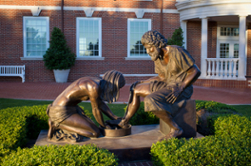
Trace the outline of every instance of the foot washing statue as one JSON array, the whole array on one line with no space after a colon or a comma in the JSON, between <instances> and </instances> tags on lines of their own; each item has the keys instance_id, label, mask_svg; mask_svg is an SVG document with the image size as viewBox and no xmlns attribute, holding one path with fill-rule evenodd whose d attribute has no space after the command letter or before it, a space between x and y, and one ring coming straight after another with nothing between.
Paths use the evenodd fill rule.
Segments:
<instances>
[{"instance_id":1,"label":"foot washing statue","mask_svg":"<svg viewBox=\"0 0 251 166\"><path fill-rule=\"evenodd\" d=\"M144 97L144 106L145 111L150 111L156 115L159 118L169 125L170 129L170 133L159 139L160 140L167 139L179 136L183 133L183 129L174 121L172 114L175 109L179 106L176 103L180 101L190 99L193 92L192 82L195 82L200 75L200 71L196 65L194 60L190 54L183 47L172 45L167 45L167 39L157 31L147 31L142 37L141 42L150 56L155 65L155 72L159 75L144 81L138 81L131 85L130 90L130 94L129 101L126 113L122 120L115 120L114 123L116 123L122 128L127 128L129 124L129 121L132 117L137 111L139 107L140 103L140 97Z\"/></svg>"},{"instance_id":2,"label":"foot washing statue","mask_svg":"<svg viewBox=\"0 0 251 166\"><path fill-rule=\"evenodd\" d=\"M47 110L47 114L49 117L49 122L48 138L51 139L56 136L56 140L63 140L61 139L69 140L78 141L81 136L93 138L96 138L100 136L100 128L104 129L111 126L105 125L102 114L103 113L108 117L113 120L120 118L114 115L104 101L110 102L109 103L117 101L119 94L119 90L125 85L125 81L124 77L119 71L112 70L105 73L102 78L98 77L83 77L75 81L70 85L48 106ZM90 100L92 108L92 112L97 122L99 123L100 127L97 127L93 121L86 116L81 108L77 104L81 102L86 100Z\"/></svg>"}]
</instances>

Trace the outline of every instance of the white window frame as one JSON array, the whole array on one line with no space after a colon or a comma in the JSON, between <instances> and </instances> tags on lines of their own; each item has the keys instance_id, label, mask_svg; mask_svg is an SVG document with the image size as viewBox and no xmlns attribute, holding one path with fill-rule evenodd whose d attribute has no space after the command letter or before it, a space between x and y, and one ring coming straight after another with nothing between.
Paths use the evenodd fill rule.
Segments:
<instances>
[{"instance_id":1,"label":"white window frame","mask_svg":"<svg viewBox=\"0 0 251 166\"><path fill-rule=\"evenodd\" d=\"M234 56L234 44L239 44L239 36L222 36L220 35L220 31L221 27L225 27L238 28L238 26L236 25L218 25L217 30L217 48L216 57L219 58L220 58L220 44L223 43L229 43L229 58L233 58Z\"/></svg>"},{"instance_id":2,"label":"white window frame","mask_svg":"<svg viewBox=\"0 0 251 166\"><path fill-rule=\"evenodd\" d=\"M148 23L148 31L151 30L151 19L142 19L128 18L127 23L127 57L124 59L129 60L151 60L151 57L149 55L145 56L131 56L130 53L130 23L134 21L137 22L147 21Z\"/></svg>"},{"instance_id":3,"label":"white window frame","mask_svg":"<svg viewBox=\"0 0 251 166\"><path fill-rule=\"evenodd\" d=\"M77 60L104 60L104 57L102 57L102 18L94 17L88 18L90 17L77 17L76 20L76 50ZM99 55L97 56L79 56L79 21L82 20L89 20L87 19L98 20L99 24Z\"/></svg>"},{"instance_id":4,"label":"white window frame","mask_svg":"<svg viewBox=\"0 0 251 166\"><path fill-rule=\"evenodd\" d=\"M41 19L46 20L47 24L46 31L47 32L46 37L47 40L46 45L46 49L50 48L49 47L50 34L49 27L49 17L36 17L28 16L24 16L23 19L23 57L21 57L21 60L42 60L43 58L43 56L28 56L26 55L27 49L26 31L26 20L28 19L32 19L36 20Z\"/></svg>"}]
</instances>

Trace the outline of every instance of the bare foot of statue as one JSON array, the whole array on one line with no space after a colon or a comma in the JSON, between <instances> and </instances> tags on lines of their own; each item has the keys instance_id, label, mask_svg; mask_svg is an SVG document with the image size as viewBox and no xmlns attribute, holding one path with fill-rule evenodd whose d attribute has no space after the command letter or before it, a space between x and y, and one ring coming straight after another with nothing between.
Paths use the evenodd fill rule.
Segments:
<instances>
[{"instance_id":1,"label":"bare foot of statue","mask_svg":"<svg viewBox=\"0 0 251 166\"><path fill-rule=\"evenodd\" d=\"M48 122L49 127L48 131L48 135L47 135L50 140L53 136L54 130L55 132L55 127L52 121L49 119Z\"/></svg>"},{"instance_id":2,"label":"bare foot of statue","mask_svg":"<svg viewBox=\"0 0 251 166\"><path fill-rule=\"evenodd\" d=\"M123 118L118 125L120 127L124 129L130 128L130 125L126 122L125 121Z\"/></svg>"},{"instance_id":3,"label":"bare foot of statue","mask_svg":"<svg viewBox=\"0 0 251 166\"><path fill-rule=\"evenodd\" d=\"M172 129L169 134L166 135L158 139L158 141L168 140L169 139L177 137L181 135L182 135L183 131L181 128L178 130L176 130Z\"/></svg>"}]
</instances>

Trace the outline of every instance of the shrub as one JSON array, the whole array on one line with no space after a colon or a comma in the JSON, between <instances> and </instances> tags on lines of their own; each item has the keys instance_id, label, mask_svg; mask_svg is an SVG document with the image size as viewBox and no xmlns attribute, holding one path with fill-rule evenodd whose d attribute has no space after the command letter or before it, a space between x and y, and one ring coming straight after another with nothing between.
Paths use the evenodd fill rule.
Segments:
<instances>
[{"instance_id":1,"label":"shrub","mask_svg":"<svg viewBox=\"0 0 251 166\"><path fill-rule=\"evenodd\" d=\"M179 29L175 29L175 31L174 31L172 36L169 40L168 38L168 45L174 45L183 46L184 42L183 41L183 32L181 28L177 28Z\"/></svg>"},{"instance_id":2,"label":"shrub","mask_svg":"<svg viewBox=\"0 0 251 166\"><path fill-rule=\"evenodd\" d=\"M174 138L167 141L158 142L152 145L151 151L152 159L156 165L166 165L170 166L175 165L251 165L251 129L251 119L237 115L225 115L215 119L215 136L208 136L204 138L200 139L192 139L188 140L184 139L178 139Z\"/></svg>"},{"instance_id":3,"label":"shrub","mask_svg":"<svg viewBox=\"0 0 251 166\"><path fill-rule=\"evenodd\" d=\"M210 112L216 113L220 113L220 115L215 115L211 116L208 120L212 122L209 122L209 126L208 127L213 129L213 126L210 126L213 124L213 120L219 116L223 116L221 114L227 113L229 114L236 113L236 109L232 107L225 104L220 103L212 101L196 101L196 111L197 111L201 109L205 109ZM130 124L132 125L136 125L153 124L158 124L159 122L159 118L158 118L151 112L145 112L144 109L144 102L141 102L138 110L135 114L130 120ZM127 106L123 109L126 110Z\"/></svg>"},{"instance_id":4,"label":"shrub","mask_svg":"<svg viewBox=\"0 0 251 166\"><path fill-rule=\"evenodd\" d=\"M118 159L114 155L107 150L98 148L96 145L85 145L81 146L77 145L69 145L61 146L52 145L48 146L35 146L29 149L27 148L22 149L18 147L17 151L5 157L2 164L3 166L16 165L80 165L91 166L89 165L106 166L113 166L119 164L117 163Z\"/></svg>"},{"instance_id":5,"label":"shrub","mask_svg":"<svg viewBox=\"0 0 251 166\"><path fill-rule=\"evenodd\" d=\"M27 139L33 139L37 138L39 134L42 129L48 129L48 117L46 113L46 111L47 105L37 105L35 106L12 107L4 109L0 109L0 161L1 163L1 158L12 151L17 149L19 147L23 147L26 145ZM86 114L86 115L90 117L90 113L88 111L84 110Z\"/></svg>"},{"instance_id":6,"label":"shrub","mask_svg":"<svg viewBox=\"0 0 251 166\"><path fill-rule=\"evenodd\" d=\"M231 106L224 104L212 101L196 101L196 106L197 116L197 131L203 135L214 135L215 131L214 124L216 119L219 117L232 114L236 114L237 113L236 109Z\"/></svg>"},{"instance_id":7,"label":"shrub","mask_svg":"<svg viewBox=\"0 0 251 166\"><path fill-rule=\"evenodd\" d=\"M226 115L224 116L220 116L216 119L214 123L215 133L216 136L222 136L231 138L238 137L243 137L251 138L251 118L249 117L242 116L238 115Z\"/></svg>"},{"instance_id":8,"label":"shrub","mask_svg":"<svg viewBox=\"0 0 251 166\"><path fill-rule=\"evenodd\" d=\"M151 112L145 112L144 109L144 103L142 102L141 101L140 106L138 110L130 120L130 124L133 125L140 125L153 124L157 124L159 123L159 119ZM127 109L127 105L124 109L126 110Z\"/></svg>"},{"instance_id":9,"label":"shrub","mask_svg":"<svg viewBox=\"0 0 251 166\"><path fill-rule=\"evenodd\" d=\"M206 109L208 112L219 113L236 113L236 109L234 107L221 103L220 103L213 101L196 101L196 111L198 111L202 109Z\"/></svg>"},{"instance_id":10,"label":"shrub","mask_svg":"<svg viewBox=\"0 0 251 166\"><path fill-rule=\"evenodd\" d=\"M64 69L70 69L75 63L75 54L71 52L71 50L69 46L67 45L64 34L62 32L59 28L55 27L54 28L52 32L50 43L50 47L47 50L44 56L43 55L43 60L45 63L46 68L50 70L57 69L61 70Z\"/></svg>"},{"instance_id":11,"label":"shrub","mask_svg":"<svg viewBox=\"0 0 251 166\"><path fill-rule=\"evenodd\" d=\"M173 138L167 141L158 142L152 145L151 151L152 159L155 165L160 166L174 166L181 165L186 166L195 165L251 165L251 149L249 148L251 145L251 138L243 139L224 137L207 136L207 137L200 139L189 139L191 140Z\"/></svg>"}]
</instances>

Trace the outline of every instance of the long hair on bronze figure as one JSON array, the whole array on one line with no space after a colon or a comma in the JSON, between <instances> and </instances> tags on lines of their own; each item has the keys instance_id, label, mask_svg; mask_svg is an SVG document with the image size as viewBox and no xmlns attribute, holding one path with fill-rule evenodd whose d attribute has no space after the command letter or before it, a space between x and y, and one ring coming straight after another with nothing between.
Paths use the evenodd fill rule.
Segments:
<instances>
[{"instance_id":1,"label":"long hair on bronze figure","mask_svg":"<svg viewBox=\"0 0 251 166\"><path fill-rule=\"evenodd\" d=\"M155 30L151 30L146 32L145 32L142 37L141 40L141 42L143 45L146 44L152 45L158 48L163 48L167 46L167 43L168 41L162 34Z\"/></svg>"},{"instance_id":2,"label":"long hair on bronze figure","mask_svg":"<svg viewBox=\"0 0 251 166\"><path fill-rule=\"evenodd\" d=\"M125 79L122 73L119 72L115 70L110 70L105 73L102 78L103 80L101 84L101 88L103 89L101 93L101 98L106 101L110 103L115 102L118 100L119 96L119 89L123 87L125 84Z\"/></svg>"}]
</instances>

